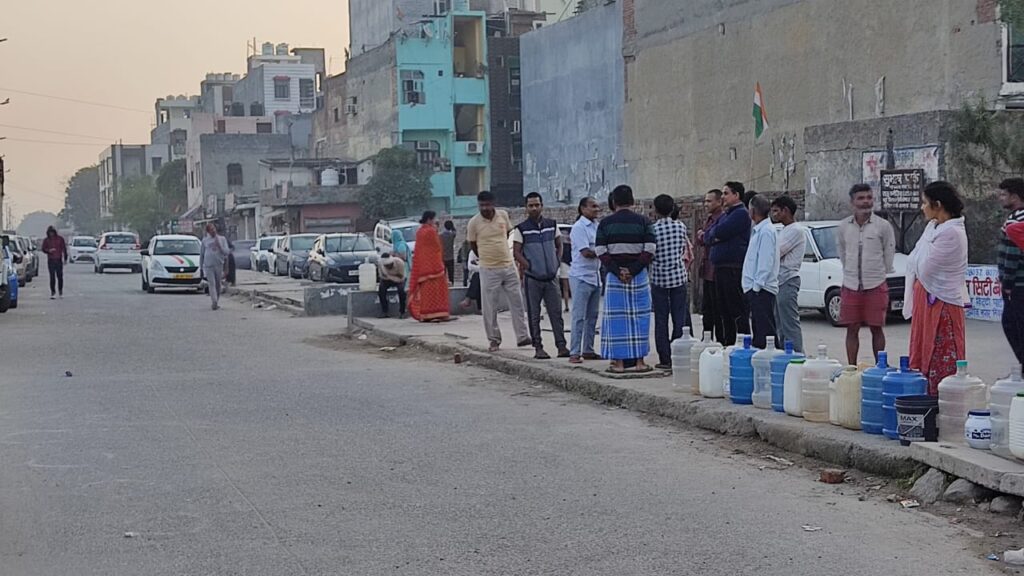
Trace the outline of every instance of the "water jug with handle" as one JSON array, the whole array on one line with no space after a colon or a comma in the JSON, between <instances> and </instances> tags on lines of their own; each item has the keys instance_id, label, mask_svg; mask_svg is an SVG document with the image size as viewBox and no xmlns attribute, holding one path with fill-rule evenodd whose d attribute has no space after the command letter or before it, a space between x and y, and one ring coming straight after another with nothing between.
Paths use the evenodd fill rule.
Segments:
<instances>
[{"instance_id":1,"label":"water jug with handle","mask_svg":"<svg viewBox=\"0 0 1024 576\"><path fill-rule=\"evenodd\" d=\"M377 290L377 266L371 263L368 256L358 267L359 290L365 292L371 292Z\"/></svg>"},{"instance_id":2,"label":"water jug with handle","mask_svg":"<svg viewBox=\"0 0 1024 576\"><path fill-rule=\"evenodd\" d=\"M690 382L690 392L695 395L700 395L699 382L699 359L702 352L709 346L716 343L712 340L712 332L704 331L702 340L693 344L690 355L690 367L691 371Z\"/></svg>"},{"instance_id":3,"label":"water jug with handle","mask_svg":"<svg viewBox=\"0 0 1024 576\"><path fill-rule=\"evenodd\" d=\"M900 370L888 373L883 378L883 434L890 439L899 439L897 415L895 405L895 399L899 396L925 395L927 390L927 380L919 371L909 368L909 356L900 356Z\"/></svg>"},{"instance_id":4,"label":"water jug with handle","mask_svg":"<svg viewBox=\"0 0 1024 576\"><path fill-rule=\"evenodd\" d=\"M888 365L887 352L881 350L878 354L878 361L876 365L864 371L862 377L861 424L861 429L866 433L879 435L883 434L883 386L882 382L885 375L896 369Z\"/></svg>"},{"instance_id":5,"label":"water jug with handle","mask_svg":"<svg viewBox=\"0 0 1024 576\"><path fill-rule=\"evenodd\" d=\"M964 425L971 410L983 410L987 408L987 388L983 381L976 377L972 376L968 373L968 363L965 359L956 362L957 369L956 373L945 378L938 384L938 396L939 412L938 416L939 436L939 441L964 443Z\"/></svg>"},{"instance_id":6,"label":"water jug with handle","mask_svg":"<svg viewBox=\"0 0 1024 576\"><path fill-rule=\"evenodd\" d=\"M830 412L834 412L835 420L829 420L834 424L853 430L861 429L862 385L862 371L856 366L844 366L842 371L832 382L830 389Z\"/></svg>"},{"instance_id":7,"label":"water jug with handle","mask_svg":"<svg viewBox=\"0 0 1024 576\"><path fill-rule=\"evenodd\" d=\"M784 412L784 383L786 370L791 361L796 358L803 358L803 354L795 352L792 341L786 340L784 346L784 351L772 358L770 367L771 377L771 406L774 411L779 412Z\"/></svg>"},{"instance_id":8,"label":"water jug with handle","mask_svg":"<svg viewBox=\"0 0 1024 576\"><path fill-rule=\"evenodd\" d=\"M699 362L700 378L700 394L705 397L712 398L722 398L724 394L722 382L722 373L724 362L724 352L721 346L716 344L705 349L702 353Z\"/></svg>"},{"instance_id":9,"label":"water jug with handle","mask_svg":"<svg viewBox=\"0 0 1024 576\"><path fill-rule=\"evenodd\" d=\"M1008 423L1008 440L1009 450L1012 456L1018 459L1024 460L1024 392L1019 392L1012 400Z\"/></svg>"},{"instance_id":10,"label":"water jug with handle","mask_svg":"<svg viewBox=\"0 0 1024 576\"><path fill-rule=\"evenodd\" d=\"M803 366L801 386L801 406L804 419L813 422L829 422L829 386L834 375L842 369L842 365L836 360L828 357L827 345L819 344L817 351L817 357L807 360Z\"/></svg>"},{"instance_id":11,"label":"water jug with handle","mask_svg":"<svg viewBox=\"0 0 1024 576\"><path fill-rule=\"evenodd\" d=\"M685 390L690 388L691 373L690 360L692 347L697 342L685 329L683 336L673 341L671 345L672 363L673 386Z\"/></svg>"},{"instance_id":12,"label":"water jug with handle","mask_svg":"<svg viewBox=\"0 0 1024 576\"><path fill-rule=\"evenodd\" d=\"M1019 364L1014 366L1008 377L998 380L991 386L990 393L989 407L992 426L991 451L995 454L1007 459L1012 457L1009 448L1008 427L1010 407L1013 398L1019 393L1024 392L1024 376L1022 376L1022 368Z\"/></svg>"},{"instance_id":13,"label":"water jug with handle","mask_svg":"<svg viewBox=\"0 0 1024 576\"><path fill-rule=\"evenodd\" d=\"M757 351L752 358L752 366L754 370L754 390L752 396L753 405L758 408L771 409L772 405L771 364L772 360L783 352L776 348L774 336L766 336L766 349Z\"/></svg>"},{"instance_id":14,"label":"water jug with handle","mask_svg":"<svg viewBox=\"0 0 1024 576\"><path fill-rule=\"evenodd\" d=\"M743 336L743 347L733 351L729 358L730 366L730 386L729 395L732 402L736 404L752 404L753 384L753 375L752 358L756 350L751 347L752 341L751 336Z\"/></svg>"},{"instance_id":15,"label":"water jug with handle","mask_svg":"<svg viewBox=\"0 0 1024 576\"><path fill-rule=\"evenodd\" d=\"M784 380L784 407L785 413L791 416L803 418L802 403L802 380L803 368L806 362L806 358L794 358L786 368Z\"/></svg>"}]
</instances>

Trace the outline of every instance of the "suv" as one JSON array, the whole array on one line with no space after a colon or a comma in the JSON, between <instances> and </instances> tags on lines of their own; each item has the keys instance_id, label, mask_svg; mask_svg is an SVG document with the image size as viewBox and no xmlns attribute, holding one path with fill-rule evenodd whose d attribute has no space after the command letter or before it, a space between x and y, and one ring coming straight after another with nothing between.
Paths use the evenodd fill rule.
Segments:
<instances>
[{"instance_id":1,"label":"suv","mask_svg":"<svg viewBox=\"0 0 1024 576\"><path fill-rule=\"evenodd\" d=\"M101 236L94 262L94 272L102 275L107 268L127 268L134 272L142 272L142 265L141 246L137 235L129 232L107 232Z\"/></svg>"},{"instance_id":2,"label":"suv","mask_svg":"<svg viewBox=\"0 0 1024 576\"><path fill-rule=\"evenodd\" d=\"M68 246L69 260L72 263L82 260L87 259L93 262L95 261L95 254L97 250L97 244L96 239L88 236L76 236L71 239L70 245Z\"/></svg>"},{"instance_id":3,"label":"suv","mask_svg":"<svg viewBox=\"0 0 1024 576\"><path fill-rule=\"evenodd\" d=\"M409 247L410 252L414 252L415 246L416 235L420 227L419 221L412 219L402 219L398 220L381 220L375 225L374 234L374 244L378 253L387 253L393 251L392 236L394 231L399 231L402 235Z\"/></svg>"}]
</instances>

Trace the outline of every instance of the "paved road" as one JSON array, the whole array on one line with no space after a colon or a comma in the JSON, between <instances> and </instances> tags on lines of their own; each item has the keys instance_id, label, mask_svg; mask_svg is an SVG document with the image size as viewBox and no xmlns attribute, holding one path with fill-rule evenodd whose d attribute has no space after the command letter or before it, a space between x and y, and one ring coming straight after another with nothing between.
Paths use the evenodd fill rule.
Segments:
<instances>
[{"instance_id":1,"label":"paved road","mask_svg":"<svg viewBox=\"0 0 1024 576\"><path fill-rule=\"evenodd\" d=\"M489 574L626 575L983 574L991 567L971 549L969 540L942 520L877 501L861 502L818 483L805 470L759 470L755 463L707 448L699 434L651 424L625 411L611 410L475 368L433 363L421 357L376 354L353 348L331 351L308 343L308 337L336 330L337 320L297 319L230 301L215 313L201 295L142 294L137 274L95 276L87 266L71 266L67 299L50 302L39 287L26 289L21 309L0 317L0 568L4 576L114 575ZM823 527L819 532L803 532L802 524Z\"/></svg>"}]
</instances>

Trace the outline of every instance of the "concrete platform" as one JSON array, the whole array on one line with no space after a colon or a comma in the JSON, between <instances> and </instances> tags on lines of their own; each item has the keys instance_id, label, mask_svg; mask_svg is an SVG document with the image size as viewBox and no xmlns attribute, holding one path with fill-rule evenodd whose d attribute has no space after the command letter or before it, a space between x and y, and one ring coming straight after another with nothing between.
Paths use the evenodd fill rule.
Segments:
<instances>
[{"instance_id":1,"label":"concrete platform","mask_svg":"<svg viewBox=\"0 0 1024 576\"><path fill-rule=\"evenodd\" d=\"M911 456L919 462L998 492L1024 497L1024 463L1005 459L985 450L976 450L966 445L940 442L936 443L914 443L909 448Z\"/></svg>"}]
</instances>

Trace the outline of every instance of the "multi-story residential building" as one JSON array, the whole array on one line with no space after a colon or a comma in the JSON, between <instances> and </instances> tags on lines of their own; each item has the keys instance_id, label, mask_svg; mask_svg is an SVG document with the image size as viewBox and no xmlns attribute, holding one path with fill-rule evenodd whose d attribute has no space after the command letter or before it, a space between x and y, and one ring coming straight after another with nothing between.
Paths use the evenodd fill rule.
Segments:
<instances>
[{"instance_id":1,"label":"multi-story residential building","mask_svg":"<svg viewBox=\"0 0 1024 576\"><path fill-rule=\"evenodd\" d=\"M263 44L260 54L249 55L247 74L234 84L232 93L234 108L238 109L238 104L245 106L247 115L256 116L309 113L316 109L320 78L323 73L323 49L300 49L298 54L290 54L287 44L274 45L268 42ZM321 68L317 68L317 60Z\"/></svg>"},{"instance_id":2,"label":"multi-story residential building","mask_svg":"<svg viewBox=\"0 0 1024 576\"><path fill-rule=\"evenodd\" d=\"M245 116L244 107L240 114L235 114L234 101L234 86L241 78L239 74L223 73L208 73L205 78L200 84L200 96L202 111L210 114L227 116L232 115Z\"/></svg>"},{"instance_id":3,"label":"multi-story residential building","mask_svg":"<svg viewBox=\"0 0 1024 576\"><path fill-rule=\"evenodd\" d=\"M147 158L147 145L126 145L118 143L108 147L100 154L98 165L100 196L100 214L102 218L111 218L113 208L123 181L153 174L152 165Z\"/></svg>"},{"instance_id":4,"label":"multi-story residential building","mask_svg":"<svg viewBox=\"0 0 1024 576\"><path fill-rule=\"evenodd\" d=\"M184 158L186 154L186 145L191 124L191 116L202 109L199 96L168 96L157 99L154 106L156 114L156 125L151 131L151 137L150 144L147 148L147 156L151 172L156 174L162 165L171 161Z\"/></svg>"}]
</instances>

